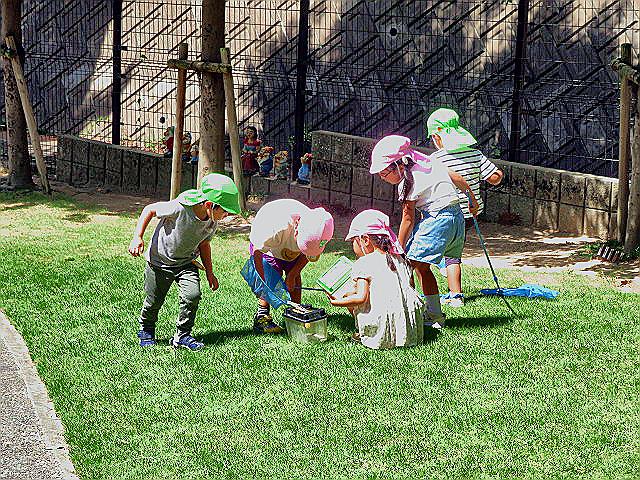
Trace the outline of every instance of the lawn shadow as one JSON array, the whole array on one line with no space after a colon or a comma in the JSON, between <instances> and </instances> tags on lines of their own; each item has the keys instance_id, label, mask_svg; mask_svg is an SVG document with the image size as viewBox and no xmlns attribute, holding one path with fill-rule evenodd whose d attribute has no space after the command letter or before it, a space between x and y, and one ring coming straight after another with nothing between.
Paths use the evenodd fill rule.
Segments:
<instances>
[{"instance_id":1,"label":"lawn shadow","mask_svg":"<svg viewBox=\"0 0 640 480\"><path fill-rule=\"evenodd\" d=\"M513 315L494 315L492 316L487 316L455 318L447 318L446 323L446 328L459 328L478 327L482 328L500 326L511 322L513 319Z\"/></svg>"},{"instance_id":2,"label":"lawn shadow","mask_svg":"<svg viewBox=\"0 0 640 480\"><path fill-rule=\"evenodd\" d=\"M350 334L355 332L355 320L352 315L338 314L333 314L329 316L329 322L333 325L337 327L342 331Z\"/></svg>"},{"instance_id":3,"label":"lawn shadow","mask_svg":"<svg viewBox=\"0 0 640 480\"><path fill-rule=\"evenodd\" d=\"M212 345L221 344L229 340L238 338L242 338L250 336L259 336L252 329L250 326L245 329L227 330L220 331L210 332L206 334L200 338L199 335L197 338L202 340L206 345Z\"/></svg>"}]
</instances>

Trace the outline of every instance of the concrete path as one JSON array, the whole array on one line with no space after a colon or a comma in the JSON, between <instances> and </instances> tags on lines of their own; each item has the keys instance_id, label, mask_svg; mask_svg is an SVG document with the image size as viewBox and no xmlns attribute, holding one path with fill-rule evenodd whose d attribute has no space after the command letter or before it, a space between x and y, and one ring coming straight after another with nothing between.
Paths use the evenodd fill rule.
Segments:
<instances>
[{"instance_id":1,"label":"concrete path","mask_svg":"<svg viewBox=\"0 0 640 480\"><path fill-rule=\"evenodd\" d=\"M0 407L0 479L41 480L56 479L77 480L64 437L62 425L56 414L45 387L38 375L22 337L9 322L6 316L0 311Z\"/></svg>"}]
</instances>

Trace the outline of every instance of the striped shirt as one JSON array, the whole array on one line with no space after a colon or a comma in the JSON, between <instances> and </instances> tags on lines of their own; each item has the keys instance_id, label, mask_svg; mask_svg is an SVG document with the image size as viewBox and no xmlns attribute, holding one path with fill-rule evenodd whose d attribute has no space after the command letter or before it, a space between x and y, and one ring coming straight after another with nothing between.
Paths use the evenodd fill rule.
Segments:
<instances>
[{"instance_id":1,"label":"striped shirt","mask_svg":"<svg viewBox=\"0 0 640 480\"><path fill-rule=\"evenodd\" d=\"M445 166L458 173L467 181L475 196L479 205L479 213L483 211L484 205L480 193L480 184L481 180L485 180L498 170L495 164L490 161L483 153L476 149L467 147L462 149L451 152L444 149L439 150L430 155L430 157L441 161ZM466 195L458 190L459 202L465 218L471 218L472 216L469 210L469 204Z\"/></svg>"}]
</instances>

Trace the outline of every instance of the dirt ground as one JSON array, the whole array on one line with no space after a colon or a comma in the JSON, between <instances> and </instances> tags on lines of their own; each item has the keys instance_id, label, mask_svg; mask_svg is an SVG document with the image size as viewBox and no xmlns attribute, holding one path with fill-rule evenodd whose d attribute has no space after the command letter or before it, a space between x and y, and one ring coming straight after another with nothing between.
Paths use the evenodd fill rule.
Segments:
<instances>
[{"instance_id":1,"label":"dirt ground","mask_svg":"<svg viewBox=\"0 0 640 480\"><path fill-rule=\"evenodd\" d=\"M594 283L601 279L625 292L640 293L640 261L616 264L600 260L593 260L579 251L587 244L598 240L588 237L546 232L523 226L509 226L481 222L480 227L488 249L493 265L496 269L516 269L525 272L546 273L551 274L569 269L591 278ZM112 213L123 213L138 214L146 204L158 199L138 197L108 192L98 189L75 188L56 182L51 182L55 193L66 195L86 204L100 207ZM472 231L465 247L465 264L486 267L487 262L475 231ZM252 215L245 219L239 216L226 219L219 225L227 231L248 232ZM336 236L342 235L347 231L350 218L348 216L336 218ZM248 204L249 211L256 211L264 201L257 198L250 198Z\"/></svg>"}]
</instances>

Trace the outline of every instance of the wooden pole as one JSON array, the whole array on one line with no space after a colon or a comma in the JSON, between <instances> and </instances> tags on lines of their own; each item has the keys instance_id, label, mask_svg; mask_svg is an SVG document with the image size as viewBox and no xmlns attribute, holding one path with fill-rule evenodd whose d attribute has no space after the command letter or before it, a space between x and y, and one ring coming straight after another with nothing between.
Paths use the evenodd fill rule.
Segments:
<instances>
[{"instance_id":1,"label":"wooden pole","mask_svg":"<svg viewBox=\"0 0 640 480\"><path fill-rule=\"evenodd\" d=\"M636 101L635 116L635 120L631 150L632 161L631 162L631 183L629 195L627 228L624 246L624 253L629 254L637 248L640 243L640 99ZM640 94L640 89L636 88L637 93Z\"/></svg>"},{"instance_id":2,"label":"wooden pole","mask_svg":"<svg viewBox=\"0 0 640 480\"><path fill-rule=\"evenodd\" d=\"M618 240L623 243L626 237L626 233L628 213L629 185L630 131L631 86L627 76L620 74L620 114L619 135L618 198L617 218L618 224ZM626 43L621 45L621 60L627 64L631 64L632 44Z\"/></svg>"},{"instance_id":3,"label":"wooden pole","mask_svg":"<svg viewBox=\"0 0 640 480\"><path fill-rule=\"evenodd\" d=\"M19 58L17 54L11 57L11 63L18 89L27 124L28 129L35 155L36 164L42 184L42 188L45 194L51 194L51 189L48 181L45 161L40 141L40 137L37 126L37 123L29 97L27 84ZM15 52L17 51L16 45L12 36L6 37L6 45Z\"/></svg>"},{"instance_id":4,"label":"wooden pole","mask_svg":"<svg viewBox=\"0 0 640 480\"><path fill-rule=\"evenodd\" d=\"M227 113L227 122L231 148L233 173L234 179L239 192L239 200L241 209L246 211L246 205L244 191L242 174L241 157L239 142L240 138L237 117L233 78L231 71L223 74L226 107ZM228 48L220 48L221 59L224 64L230 64L230 53Z\"/></svg>"},{"instance_id":5,"label":"wooden pole","mask_svg":"<svg viewBox=\"0 0 640 480\"><path fill-rule=\"evenodd\" d=\"M187 71L179 68L178 73L176 95L176 119L174 131L173 142L172 169L170 195L170 199L176 198L180 192L181 188L182 168L182 142L184 131L184 119L186 103L185 101L186 93L186 83ZM179 45L179 60L186 60L188 56L188 46L185 42Z\"/></svg>"}]
</instances>

